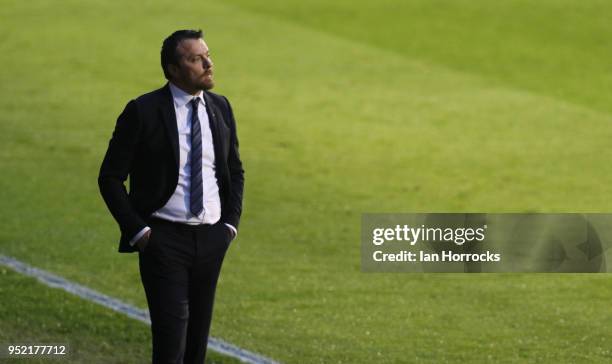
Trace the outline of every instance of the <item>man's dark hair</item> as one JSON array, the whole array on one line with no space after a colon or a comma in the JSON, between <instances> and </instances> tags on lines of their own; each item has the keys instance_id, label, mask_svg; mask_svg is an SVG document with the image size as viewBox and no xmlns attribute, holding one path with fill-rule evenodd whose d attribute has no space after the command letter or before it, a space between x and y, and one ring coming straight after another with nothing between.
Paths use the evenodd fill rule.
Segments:
<instances>
[{"instance_id":1,"label":"man's dark hair","mask_svg":"<svg viewBox=\"0 0 612 364\"><path fill-rule=\"evenodd\" d=\"M171 76L168 69L168 65L171 64L178 65L179 61L179 56L177 52L177 47L182 40L189 39L199 39L203 37L203 33L202 30L178 30L165 39L162 45L161 54L161 65L166 79L170 80Z\"/></svg>"}]
</instances>

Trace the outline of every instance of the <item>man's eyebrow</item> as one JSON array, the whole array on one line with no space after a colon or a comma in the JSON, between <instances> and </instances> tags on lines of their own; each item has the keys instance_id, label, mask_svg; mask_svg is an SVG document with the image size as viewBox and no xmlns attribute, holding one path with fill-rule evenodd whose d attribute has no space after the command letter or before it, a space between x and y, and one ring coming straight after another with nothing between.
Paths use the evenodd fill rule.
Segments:
<instances>
[{"instance_id":1,"label":"man's eyebrow","mask_svg":"<svg viewBox=\"0 0 612 364\"><path fill-rule=\"evenodd\" d=\"M205 56L210 54L210 53L208 50L206 53L194 54L193 54L187 57L192 58L200 56Z\"/></svg>"}]
</instances>

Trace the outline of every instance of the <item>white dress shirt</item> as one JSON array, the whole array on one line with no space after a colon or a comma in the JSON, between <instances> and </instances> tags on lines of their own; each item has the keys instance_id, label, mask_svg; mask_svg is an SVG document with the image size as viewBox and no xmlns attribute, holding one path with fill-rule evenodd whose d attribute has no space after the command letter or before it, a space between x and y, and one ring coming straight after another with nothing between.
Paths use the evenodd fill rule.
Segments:
<instances>
[{"instance_id":1,"label":"white dress shirt","mask_svg":"<svg viewBox=\"0 0 612 364\"><path fill-rule=\"evenodd\" d=\"M219 190L215 173L215 155L212 135L206 110L206 106L202 91L194 96L187 93L171 83L168 83L172 94L178 130L179 160L179 174L178 181L175 191L164 206L151 215L155 217L170 221L192 225L207 224L215 224L221 218L221 208ZM191 120L193 111L191 102L192 98L198 98L198 118L200 123L202 139L202 171L203 193L203 210L197 217L190 212L190 191L191 165L190 161L191 139ZM150 228L145 226L130 242L131 246L135 244ZM236 228L229 224L224 224L232 230L234 237L237 233Z\"/></svg>"}]
</instances>

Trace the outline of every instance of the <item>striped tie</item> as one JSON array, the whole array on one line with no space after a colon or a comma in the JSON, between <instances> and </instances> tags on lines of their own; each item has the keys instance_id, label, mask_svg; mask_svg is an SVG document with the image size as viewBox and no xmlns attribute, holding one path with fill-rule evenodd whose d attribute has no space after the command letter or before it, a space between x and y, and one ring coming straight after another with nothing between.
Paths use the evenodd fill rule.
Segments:
<instances>
[{"instance_id":1,"label":"striped tie","mask_svg":"<svg viewBox=\"0 0 612 364\"><path fill-rule=\"evenodd\" d=\"M191 100L192 107L191 128L191 154L190 165L191 169L190 192L190 209L191 213L198 217L203 209L203 192L202 169L202 142L201 129L198 114L198 110L199 98L195 98Z\"/></svg>"}]
</instances>

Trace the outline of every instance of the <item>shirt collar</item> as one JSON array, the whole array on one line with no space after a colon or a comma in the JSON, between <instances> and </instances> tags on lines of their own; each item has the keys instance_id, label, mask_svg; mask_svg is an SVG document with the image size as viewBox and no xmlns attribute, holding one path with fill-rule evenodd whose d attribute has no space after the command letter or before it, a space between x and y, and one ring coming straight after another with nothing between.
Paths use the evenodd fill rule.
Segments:
<instances>
[{"instance_id":1,"label":"shirt collar","mask_svg":"<svg viewBox=\"0 0 612 364\"><path fill-rule=\"evenodd\" d=\"M203 91L201 91L195 96L188 93L176 86L172 82L168 82L173 99L175 107L182 107L191 102L191 100L195 97L199 98L201 104L206 105L203 96Z\"/></svg>"}]
</instances>

